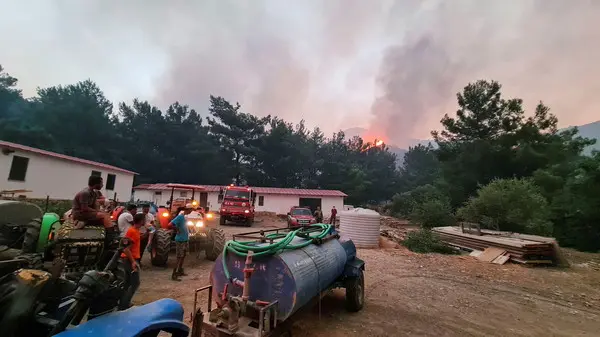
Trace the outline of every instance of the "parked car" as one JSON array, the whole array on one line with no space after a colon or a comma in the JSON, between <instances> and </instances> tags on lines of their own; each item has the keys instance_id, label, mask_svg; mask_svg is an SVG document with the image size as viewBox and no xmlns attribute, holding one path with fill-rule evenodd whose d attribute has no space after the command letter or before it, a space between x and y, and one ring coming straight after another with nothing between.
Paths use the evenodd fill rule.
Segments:
<instances>
[{"instance_id":1,"label":"parked car","mask_svg":"<svg viewBox=\"0 0 600 337\"><path fill-rule=\"evenodd\" d=\"M304 226L316 223L316 220L311 211L310 208L304 207L299 207L295 206L290 209L290 211L287 215L287 221L288 227L297 227Z\"/></svg>"}]
</instances>

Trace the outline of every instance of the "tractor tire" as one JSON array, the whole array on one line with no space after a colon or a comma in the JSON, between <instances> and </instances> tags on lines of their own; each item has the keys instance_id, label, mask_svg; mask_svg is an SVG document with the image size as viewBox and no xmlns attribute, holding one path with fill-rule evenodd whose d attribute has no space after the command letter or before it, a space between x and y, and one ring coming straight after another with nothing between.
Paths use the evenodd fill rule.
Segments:
<instances>
[{"instance_id":1,"label":"tractor tire","mask_svg":"<svg viewBox=\"0 0 600 337\"><path fill-rule=\"evenodd\" d=\"M226 224L226 218L222 216L221 215L219 222L220 225L222 226Z\"/></svg>"},{"instance_id":2,"label":"tractor tire","mask_svg":"<svg viewBox=\"0 0 600 337\"><path fill-rule=\"evenodd\" d=\"M160 228L155 232L152 245L151 252L151 264L154 266L166 266L169 254L171 247L172 236L170 231Z\"/></svg>"},{"instance_id":3,"label":"tractor tire","mask_svg":"<svg viewBox=\"0 0 600 337\"><path fill-rule=\"evenodd\" d=\"M37 219L31 221L27 226L27 228L22 245L22 249L23 253L35 253L37 249L37 244L39 239L41 227L41 222Z\"/></svg>"},{"instance_id":4,"label":"tractor tire","mask_svg":"<svg viewBox=\"0 0 600 337\"><path fill-rule=\"evenodd\" d=\"M355 277L349 278L346 282L346 292L345 303L346 309L350 312L358 312L363 308L364 304L364 275L362 269L359 275Z\"/></svg>"},{"instance_id":5,"label":"tractor tire","mask_svg":"<svg viewBox=\"0 0 600 337\"><path fill-rule=\"evenodd\" d=\"M209 230L208 237L208 242L207 247L205 251L207 259L214 262L217 258L223 251L225 244L225 235L223 230L218 228L214 228Z\"/></svg>"}]
</instances>

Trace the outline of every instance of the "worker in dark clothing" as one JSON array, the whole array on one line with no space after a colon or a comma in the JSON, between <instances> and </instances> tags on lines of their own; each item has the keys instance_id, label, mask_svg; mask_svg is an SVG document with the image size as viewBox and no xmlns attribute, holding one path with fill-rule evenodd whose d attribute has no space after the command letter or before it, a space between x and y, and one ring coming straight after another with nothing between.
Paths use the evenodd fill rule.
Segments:
<instances>
[{"instance_id":1,"label":"worker in dark clothing","mask_svg":"<svg viewBox=\"0 0 600 337\"><path fill-rule=\"evenodd\" d=\"M322 223L323 221L323 213L320 206L319 205L314 213L314 217L315 216L316 223Z\"/></svg>"},{"instance_id":2,"label":"worker in dark clothing","mask_svg":"<svg viewBox=\"0 0 600 337\"><path fill-rule=\"evenodd\" d=\"M90 176L88 180L88 187L84 188L82 191L78 192L74 198L72 206L72 216L75 221L83 221L87 224L96 225L102 225L106 228L111 228L113 227L108 214L100 211L98 207L97 199L99 195L98 195L97 191L101 190L103 186L103 179L99 176Z\"/></svg>"},{"instance_id":3,"label":"worker in dark clothing","mask_svg":"<svg viewBox=\"0 0 600 337\"><path fill-rule=\"evenodd\" d=\"M331 211L331 215L329 223L333 225L335 225L336 220L337 216L337 209L333 206Z\"/></svg>"}]
</instances>

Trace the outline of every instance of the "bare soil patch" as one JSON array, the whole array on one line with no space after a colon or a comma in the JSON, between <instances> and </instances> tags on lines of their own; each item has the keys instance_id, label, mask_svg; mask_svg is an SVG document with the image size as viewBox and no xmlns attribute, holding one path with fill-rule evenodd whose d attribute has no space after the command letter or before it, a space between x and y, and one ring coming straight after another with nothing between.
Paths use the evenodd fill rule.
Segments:
<instances>
[{"instance_id":1,"label":"bare soil patch","mask_svg":"<svg viewBox=\"0 0 600 337\"><path fill-rule=\"evenodd\" d=\"M294 318L294 336L448 336L600 336L600 254L587 254L565 249L565 254L572 263L572 269L534 268L513 264L498 265L482 262L471 256L448 256L436 254L415 254L401 247L392 249L359 250L359 256L366 261L366 306L360 313L349 313L344 310L344 290L336 290L316 305L296 314ZM188 321L192 310L194 289L207 284L213 262L207 261L202 252L199 259L193 255L187 258L185 268L189 275L181 282L170 281L170 269L151 267L145 256L141 287L134 300L138 305L166 297L174 298L184 305ZM255 229L281 227L285 226L285 222L275 217L267 216L258 220L252 228L231 226L223 226L228 236ZM201 305L206 306L206 298L201 298Z\"/></svg>"}]
</instances>

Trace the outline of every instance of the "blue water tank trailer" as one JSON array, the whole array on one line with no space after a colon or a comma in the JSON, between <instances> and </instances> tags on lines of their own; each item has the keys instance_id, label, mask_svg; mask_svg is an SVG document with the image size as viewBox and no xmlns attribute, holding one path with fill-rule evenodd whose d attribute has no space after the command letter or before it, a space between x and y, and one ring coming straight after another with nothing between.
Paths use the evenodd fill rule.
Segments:
<instances>
[{"instance_id":1,"label":"blue water tank trailer","mask_svg":"<svg viewBox=\"0 0 600 337\"><path fill-rule=\"evenodd\" d=\"M311 239L301 231L295 234L285 249L277 252L252 258L252 271L249 284L249 301L272 302L278 301L278 309L277 320L284 321L315 297L330 289L340 287L347 288L346 293L347 308L352 311L361 310L364 299L364 262L357 257L354 242L340 238L333 227L326 225L326 233L319 239ZM229 295L242 296L242 288L240 280L244 280L244 270L246 266L246 257L229 251L224 255L227 263L223 264L223 254L217 258L211 274L211 280L213 295L219 305L225 305L226 299L222 296L224 289ZM256 242L255 247L265 247L274 243L268 242ZM239 286L232 286L232 280L238 280ZM230 277L226 276L225 266ZM307 245L307 241L313 241ZM305 246L300 248L292 247Z\"/></svg>"}]
</instances>

